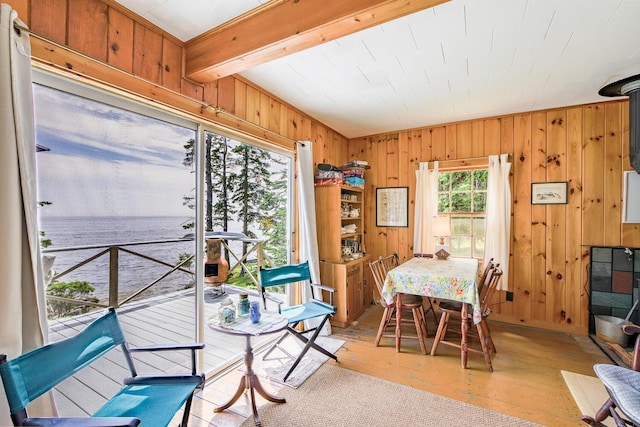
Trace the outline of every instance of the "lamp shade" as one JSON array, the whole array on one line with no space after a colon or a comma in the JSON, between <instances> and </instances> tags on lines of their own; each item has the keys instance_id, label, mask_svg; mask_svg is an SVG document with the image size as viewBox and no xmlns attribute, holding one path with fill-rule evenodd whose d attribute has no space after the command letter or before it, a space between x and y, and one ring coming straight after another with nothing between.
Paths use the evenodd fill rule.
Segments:
<instances>
[{"instance_id":1,"label":"lamp shade","mask_svg":"<svg viewBox=\"0 0 640 427\"><path fill-rule=\"evenodd\" d=\"M450 236L451 232L450 227L450 221L449 217L434 217L432 220L432 232L433 236L438 237Z\"/></svg>"}]
</instances>

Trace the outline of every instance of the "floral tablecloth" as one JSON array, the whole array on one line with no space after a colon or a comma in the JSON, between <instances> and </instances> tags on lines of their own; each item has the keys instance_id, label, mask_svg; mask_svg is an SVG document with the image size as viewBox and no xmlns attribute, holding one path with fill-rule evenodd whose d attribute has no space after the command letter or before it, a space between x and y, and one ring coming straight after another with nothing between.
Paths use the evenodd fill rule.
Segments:
<instances>
[{"instance_id":1,"label":"floral tablecloth","mask_svg":"<svg viewBox=\"0 0 640 427\"><path fill-rule=\"evenodd\" d=\"M455 258L451 257L446 260L431 258L415 257L388 272L382 290L382 296L388 303L392 303L395 295L401 293L429 296L434 298L454 300L472 304L474 324L480 322L481 312L477 287L479 260L466 258Z\"/></svg>"}]
</instances>

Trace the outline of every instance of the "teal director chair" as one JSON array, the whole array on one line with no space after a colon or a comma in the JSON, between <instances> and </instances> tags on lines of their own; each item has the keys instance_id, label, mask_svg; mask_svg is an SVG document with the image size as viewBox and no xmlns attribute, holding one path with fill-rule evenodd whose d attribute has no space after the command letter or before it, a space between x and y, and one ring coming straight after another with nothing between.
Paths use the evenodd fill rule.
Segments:
<instances>
[{"instance_id":1,"label":"teal director chair","mask_svg":"<svg viewBox=\"0 0 640 427\"><path fill-rule=\"evenodd\" d=\"M262 359L266 359L271 352L277 348L293 360L293 364L283 378L285 383L307 352L312 348L337 361L337 356L315 343L316 339L329 318L336 312L336 308L333 304L333 298L334 288L318 284L311 283L311 279L308 261L297 265L288 265L270 268L261 268L259 272L260 282L260 291L265 309L267 309L267 299L278 304L278 312L288 319L287 330L266 353ZM275 286L295 284L299 282L304 284L309 283L311 287L312 297L308 302L297 305L282 307L283 301L268 293L268 289ZM298 356L293 355L280 345L289 334L305 344ZM317 326L301 331L295 328L302 322L316 318L320 321ZM329 293L329 304L323 301L322 290ZM305 336L311 332L311 337Z\"/></svg>"},{"instance_id":2,"label":"teal director chair","mask_svg":"<svg viewBox=\"0 0 640 427\"><path fill-rule=\"evenodd\" d=\"M159 427L168 425L178 411L183 408L181 427L187 426L194 391L203 389L205 379L204 374L196 372L196 351L205 348L203 343L169 344L130 348L126 341L115 310L111 307L107 312L75 335L60 341L49 344L9 360L5 354L0 354L0 373L9 405L11 419L15 426L44 426L113 427L126 426ZM27 413L29 403L50 390L64 380L116 348L120 348L130 370L130 376L126 378L120 391L89 417L30 418ZM190 351L192 370L182 373L138 375L132 354L138 352ZM93 386L100 387L100 383Z\"/></svg>"}]
</instances>

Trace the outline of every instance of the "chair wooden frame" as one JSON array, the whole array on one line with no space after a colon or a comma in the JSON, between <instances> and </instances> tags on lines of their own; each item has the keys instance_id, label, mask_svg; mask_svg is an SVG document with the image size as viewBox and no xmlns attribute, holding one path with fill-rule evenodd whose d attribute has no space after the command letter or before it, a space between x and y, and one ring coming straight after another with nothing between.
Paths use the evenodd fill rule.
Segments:
<instances>
[{"instance_id":1,"label":"chair wooden frame","mask_svg":"<svg viewBox=\"0 0 640 427\"><path fill-rule=\"evenodd\" d=\"M412 300L408 300L402 304L402 309L412 314L412 318L402 318L403 323L415 325L416 331L416 335L407 335L403 334L403 338L413 339L417 339L424 354L428 354L426 346L425 339L428 335L422 296L405 295ZM388 304L381 296L379 301L384 310L375 340L375 346L377 347L383 337L393 338L398 339L395 332L396 324L396 303ZM398 266L398 257L396 253L385 257L380 256L378 259L369 263L370 268L379 293L381 295L385 277L389 270ZM388 334L384 332L390 327L394 327L394 334ZM431 305L430 310L434 311Z\"/></svg>"},{"instance_id":2,"label":"chair wooden frame","mask_svg":"<svg viewBox=\"0 0 640 427\"><path fill-rule=\"evenodd\" d=\"M488 271L480 293L481 315L481 321L475 325L477 333L481 346L481 350L473 348L465 349L476 352L481 352L484 356L486 365L489 371L493 373L493 368L491 360L491 353L495 353L496 349L492 339L489 327L487 322L487 318L491 312L489 304L503 273L498 264L494 264ZM447 305L447 301L443 301L440 305L440 309L442 313L431 351L431 356L435 355L439 344L444 344L459 348L461 349L461 353L465 351L460 342L445 339L451 314L461 316L462 312L462 304L452 303ZM467 323L473 322L473 316L469 313L465 319L460 320Z\"/></svg>"},{"instance_id":3,"label":"chair wooden frame","mask_svg":"<svg viewBox=\"0 0 640 427\"><path fill-rule=\"evenodd\" d=\"M289 370L282 379L285 383L308 351L312 348L337 361L337 356L322 347L315 342L319 334L330 317L337 311L333 301L334 288L320 284L311 283L311 277L308 262L295 265L288 265L270 268L260 268L259 272L260 284L260 291L265 309L267 309L267 300L278 303L278 312L288 319L289 323L285 332L263 356L264 361L277 348L294 361ZM273 286L286 285L292 285L300 282L307 283L311 286L312 298L304 303L283 308L283 301L269 294L268 289ZM289 334L304 343L303 349L297 356L290 353L280 345ZM321 318L317 326L300 331L295 328L302 322L316 318ZM322 290L329 294L329 303L323 301ZM312 332L310 338L304 335Z\"/></svg>"}]
</instances>

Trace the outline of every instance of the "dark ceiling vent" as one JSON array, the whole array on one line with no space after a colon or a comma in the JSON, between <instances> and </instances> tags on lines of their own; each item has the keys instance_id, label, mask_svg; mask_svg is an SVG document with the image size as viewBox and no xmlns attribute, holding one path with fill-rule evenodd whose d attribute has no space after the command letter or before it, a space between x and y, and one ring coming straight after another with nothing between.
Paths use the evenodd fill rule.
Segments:
<instances>
[{"instance_id":1,"label":"dark ceiling vent","mask_svg":"<svg viewBox=\"0 0 640 427\"><path fill-rule=\"evenodd\" d=\"M615 82L607 85L600 89L598 93L602 96L616 97L619 96L629 96L629 125L630 159L631 165L636 172L640 174L640 74L638 74Z\"/></svg>"}]
</instances>

